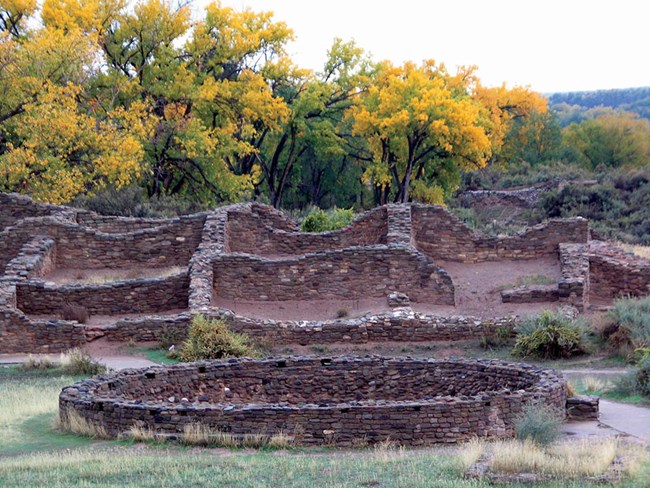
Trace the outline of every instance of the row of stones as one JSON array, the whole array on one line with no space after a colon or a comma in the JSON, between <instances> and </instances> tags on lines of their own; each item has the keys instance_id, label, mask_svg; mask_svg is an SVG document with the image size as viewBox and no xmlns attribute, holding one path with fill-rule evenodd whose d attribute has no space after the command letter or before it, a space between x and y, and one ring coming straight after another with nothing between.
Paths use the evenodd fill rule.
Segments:
<instances>
[{"instance_id":1,"label":"row of stones","mask_svg":"<svg viewBox=\"0 0 650 488\"><path fill-rule=\"evenodd\" d=\"M356 318L322 321L296 321L264 320L241 316L228 309L205 308L202 313L210 318L223 319L233 331L246 334L257 341L278 343L307 345L312 344L388 342L392 341L415 342L469 340L496 332L511 333L515 325L515 317L489 318L482 319L464 316L441 316L415 312L407 307L384 313ZM120 319L113 324L93 329L96 337L104 337L110 341L124 342L131 340L140 342L149 341L181 342L185 340L192 313L184 312L172 315L152 315L145 317Z\"/></svg>"}]
</instances>

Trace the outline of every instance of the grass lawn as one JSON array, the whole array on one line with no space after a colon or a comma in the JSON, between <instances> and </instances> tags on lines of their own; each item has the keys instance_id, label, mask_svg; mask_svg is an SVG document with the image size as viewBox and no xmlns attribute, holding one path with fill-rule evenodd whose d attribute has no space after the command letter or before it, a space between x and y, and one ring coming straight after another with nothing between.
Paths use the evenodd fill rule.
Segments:
<instances>
[{"instance_id":1,"label":"grass lawn","mask_svg":"<svg viewBox=\"0 0 650 488\"><path fill-rule=\"evenodd\" d=\"M245 487L480 487L491 486L486 482L463 479L464 468L457 448L404 449L385 447L352 450L314 449L267 450L190 448L170 443L142 443L97 440L59 432L54 428L60 388L81 379L52 370L28 372L15 368L0 368L0 487L27 487L36 486L59 487L77 486L92 487L184 487L188 486ZM626 488L650 486L650 462L646 462L633 476L626 479L619 486ZM582 482L565 479L536 486L545 487L582 487Z\"/></svg>"}]
</instances>

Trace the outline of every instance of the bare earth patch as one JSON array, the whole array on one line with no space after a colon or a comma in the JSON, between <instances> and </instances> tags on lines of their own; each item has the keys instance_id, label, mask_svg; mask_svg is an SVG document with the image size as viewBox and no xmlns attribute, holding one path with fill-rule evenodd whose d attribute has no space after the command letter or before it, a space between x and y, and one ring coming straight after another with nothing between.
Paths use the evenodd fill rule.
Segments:
<instances>
[{"instance_id":1,"label":"bare earth patch","mask_svg":"<svg viewBox=\"0 0 650 488\"><path fill-rule=\"evenodd\" d=\"M103 284L118 281L154 278L161 278L170 276L186 270L186 268L178 266L159 268L132 267L128 269L116 269L110 268L98 269L63 268L54 270L42 276L44 280L63 285L68 284L85 284L92 285Z\"/></svg>"},{"instance_id":2,"label":"bare earth patch","mask_svg":"<svg viewBox=\"0 0 650 488\"><path fill-rule=\"evenodd\" d=\"M449 273L455 285L456 307L423 303L410 303L414 311L442 315L472 315L482 317L495 317L511 315L532 315L542 310L554 307L556 303L532 303L528 304L502 303L500 294L501 290L513 287L531 277L535 278L544 277L549 281L557 282L560 278L560 265L558 259L554 257L520 261L513 260L472 264L453 262L438 262L438 265ZM258 319L289 320L330 320L338 318L350 318L390 311L385 298L366 298L354 300L332 299L328 300L294 301L251 301L227 299L214 295L211 305L232 310L241 315Z\"/></svg>"}]
</instances>

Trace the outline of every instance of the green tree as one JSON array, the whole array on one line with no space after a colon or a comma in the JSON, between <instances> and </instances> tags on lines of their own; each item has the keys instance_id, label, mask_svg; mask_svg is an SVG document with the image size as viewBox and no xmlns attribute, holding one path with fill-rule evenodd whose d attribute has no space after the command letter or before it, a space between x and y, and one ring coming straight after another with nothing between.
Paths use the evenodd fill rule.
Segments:
<instances>
[{"instance_id":1,"label":"green tree","mask_svg":"<svg viewBox=\"0 0 650 488\"><path fill-rule=\"evenodd\" d=\"M638 167L650 164L650 122L646 119L640 119L634 114L623 112L603 115L593 119L588 119L570 125L564 130L563 141L569 152L577 162L591 169L595 169L599 165L610 167L619 167L623 166Z\"/></svg>"}]
</instances>

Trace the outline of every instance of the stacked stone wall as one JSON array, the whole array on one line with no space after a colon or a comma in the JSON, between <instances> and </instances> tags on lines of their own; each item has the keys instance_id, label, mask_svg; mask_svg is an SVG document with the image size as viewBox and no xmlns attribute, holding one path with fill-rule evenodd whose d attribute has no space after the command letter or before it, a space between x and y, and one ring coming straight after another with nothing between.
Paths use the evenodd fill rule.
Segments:
<instances>
[{"instance_id":1,"label":"stacked stone wall","mask_svg":"<svg viewBox=\"0 0 650 488\"><path fill-rule=\"evenodd\" d=\"M468 316L445 316L414 312L411 308L347 319L316 321L287 321L251 318L242 316L225 309L209 310L206 315L216 319L223 319L231 330L244 333L263 342L270 341L283 344L299 344L303 345L337 343L410 342L453 341L475 339L494 332L514 331L516 317L491 318L487 319Z\"/></svg>"},{"instance_id":2,"label":"stacked stone wall","mask_svg":"<svg viewBox=\"0 0 650 488\"><path fill-rule=\"evenodd\" d=\"M549 255L557 255L559 243L586 243L588 239L588 221L580 217L553 221L533 227L515 236L497 237L486 236L475 233L462 222L441 206L428 206L413 204L411 210L414 239L416 247L434 260L473 262L495 261L502 259L533 259Z\"/></svg>"},{"instance_id":3,"label":"stacked stone wall","mask_svg":"<svg viewBox=\"0 0 650 488\"><path fill-rule=\"evenodd\" d=\"M92 228L103 233L131 233L147 229L168 225L176 219L142 218L111 216L101 215L88 211L78 210L76 216L76 221L80 226ZM198 217L203 214L197 214Z\"/></svg>"},{"instance_id":4,"label":"stacked stone wall","mask_svg":"<svg viewBox=\"0 0 650 488\"><path fill-rule=\"evenodd\" d=\"M123 318L110 325L97 328L93 330L94 337L102 337L111 342L121 342L123 343L131 341L138 342L172 342L179 346L186 338L191 320L191 316L189 312L184 312L174 315L150 315L140 318Z\"/></svg>"},{"instance_id":5,"label":"stacked stone wall","mask_svg":"<svg viewBox=\"0 0 650 488\"><path fill-rule=\"evenodd\" d=\"M264 256L292 256L358 246L367 246L387 243L387 225L386 208L381 207L362 214L348 226L341 230L319 233L304 233L299 231L296 224L287 222L280 228L271 226L267 220L269 214L258 212L230 212L227 229L227 247L229 252L253 254Z\"/></svg>"},{"instance_id":6,"label":"stacked stone wall","mask_svg":"<svg viewBox=\"0 0 650 488\"><path fill-rule=\"evenodd\" d=\"M17 283L16 288L17 307L26 314L45 315L58 315L66 303L85 306L91 315L111 315L123 313L158 313L170 310L187 308L188 304L189 279L187 273L183 272L169 277L137 280L119 281L98 285L56 285L36 280Z\"/></svg>"},{"instance_id":7,"label":"stacked stone wall","mask_svg":"<svg viewBox=\"0 0 650 488\"><path fill-rule=\"evenodd\" d=\"M39 217L55 215L66 212L69 208L55 205L38 203L26 196L13 193L0 193L0 231L6 227L13 226L21 220L32 217Z\"/></svg>"},{"instance_id":8,"label":"stacked stone wall","mask_svg":"<svg viewBox=\"0 0 650 488\"><path fill-rule=\"evenodd\" d=\"M590 281L590 266L588 252L589 244L568 244L564 243L559 246L560 254L561 278L558 284L559 302L574 306L581 311L585 310L589 305Z\"/></svg>"},{"instance_id":9,"label":"stacked stone wall","mask_svg":"<svg viewBox=\"0 0 650 488\"><path fill-rule=\"evenodd\" d=\"M331 443L344 446L363 440L378 442L388 439L403 444L417 445L464 441L476 436L491 438L513 436L514 421L528 402L535 400L563 410L566 402L566 381L553 373L526 365L489 361L442 361L428 360L342 357L336 358L294 358L255 361L246 359L124 371L84 382L64 389L60 396L61 416L74 412L113 435L128 431L134 425L148 427L157 432L179 435L187 424L198 423L236 435L289 433L298 436L297 441L306 444Z\"/></svg>"},{"instance_id":10,"label":"stacked stone wall","mask_svg":"<svg viewBox=\"0 0 650 488\"><path fill-rule=\"evenodd\" d=\"M449 275L423 255L405 247L369 246L322 252L294 258L273 260L242 254L219 255L214 258L214 288L216 296L229 299L282 301L289 300L311 300L344 298L379 297L384 298L390 291L404 291L414 301L454 305L454 289Z\"/></svg>"},{"instance_id":11,"label":"stacked stone wall","mask_svg":"<svg viewBox=\"0 0 650 488\"><path fill-rule=\"evenodd\" d=\"M85 341L84 330L82 326L75 322L59 320L30 320L16 308L5 308L0 306L0 353L10 354L23 353L58 353L82 345Z\"/></svg>"},{"instance_id":12,"label":"stacked stone wall","mask_svg":"<svg viewBox=\"0 0 650 488\"><path fill-rule=\"evenodd\" d=\"M650 261L626 252L608 243L599 241L591 241L589 253L590 289L592 297L601 300L610 300L616 298L628 296L635 297L642 297L650 295Z\"/></svg>"}]
</instances>

